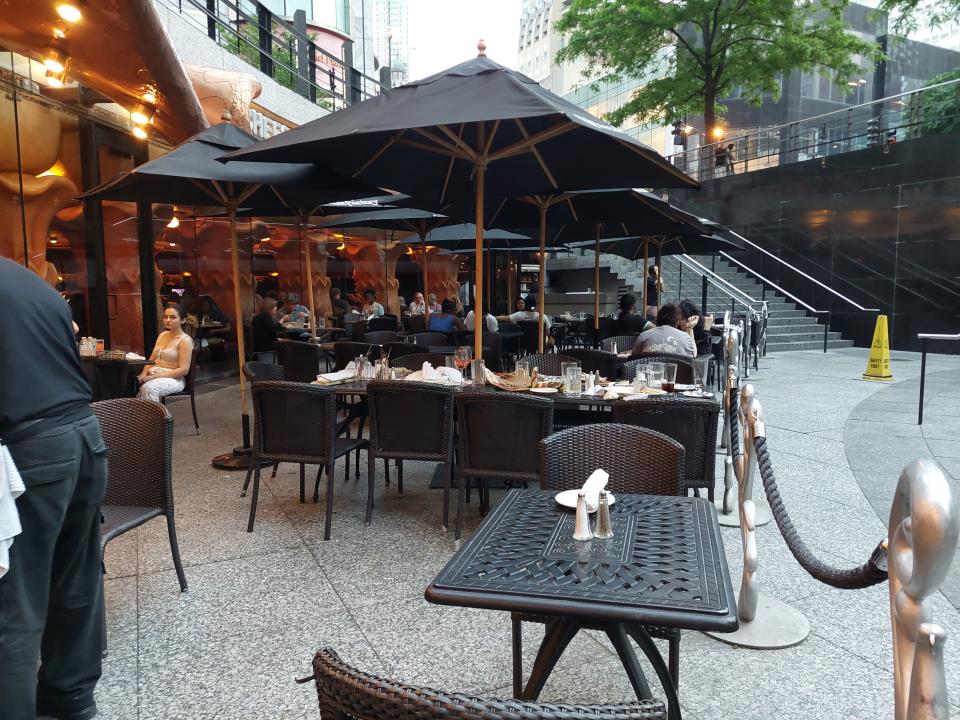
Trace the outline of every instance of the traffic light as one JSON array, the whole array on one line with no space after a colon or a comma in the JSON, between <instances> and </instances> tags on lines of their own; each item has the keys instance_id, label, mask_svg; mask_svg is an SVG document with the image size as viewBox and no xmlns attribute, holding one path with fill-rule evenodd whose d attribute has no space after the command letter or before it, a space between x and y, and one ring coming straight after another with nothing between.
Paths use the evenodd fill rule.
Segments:
<instances>
[{"instance_id":1,"label":"traffic light","mask_svg":"<svg viewBox=\"0 0 960 720\"><path fill-rule=\"evenodd\" d=\"M867 147L875 147L881 144L881 139L880 118L875 116L869 119L867 123Z\"/></svg>"},{"instance_id":2,"label":"traffic light","mask_svg":"<svg viewBox=\"0 0 960 720\"><path fill-rule=\"evenodd\" d=\"M674 145L684 145L684 124L682 120L678 119L673 122L672 132Z\"/></svg>"}]
</instances>

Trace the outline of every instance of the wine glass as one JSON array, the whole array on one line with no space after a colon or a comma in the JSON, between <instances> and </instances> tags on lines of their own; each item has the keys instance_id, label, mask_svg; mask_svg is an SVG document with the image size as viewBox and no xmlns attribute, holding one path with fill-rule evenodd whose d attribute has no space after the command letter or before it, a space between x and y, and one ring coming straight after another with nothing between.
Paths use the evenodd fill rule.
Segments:
<instances>
[{"instance_id":1,"label":"wine glass","mask_svg":"<svg viewBox=\"0 0 960 720\"><path fill-rule=\"evenodd\" d=\"M454 363L461 373L461 385L463 385L463 374L466 368L469 366L473 356L473 348L469 346L458 346L455 351L454 358Z\"/></svg>"}]
</instances>

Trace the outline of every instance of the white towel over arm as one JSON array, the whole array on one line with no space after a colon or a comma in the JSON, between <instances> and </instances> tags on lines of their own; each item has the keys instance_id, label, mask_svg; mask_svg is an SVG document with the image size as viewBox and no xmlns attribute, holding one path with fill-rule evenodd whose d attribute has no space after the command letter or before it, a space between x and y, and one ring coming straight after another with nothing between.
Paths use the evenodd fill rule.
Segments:
<instances>
[{"instance_id":1,"label":"white towel over arm","mask_svg":"<svg viewBox=\"0 0 960 720\"><path fill-rule=\"evenodd\" d=\"M25 491L25 486L7 447L0 444L0 577L6 574L10 566L9 551L15 536L21 533L21 526L15 500Z\"/></svg>"}]
</instances>

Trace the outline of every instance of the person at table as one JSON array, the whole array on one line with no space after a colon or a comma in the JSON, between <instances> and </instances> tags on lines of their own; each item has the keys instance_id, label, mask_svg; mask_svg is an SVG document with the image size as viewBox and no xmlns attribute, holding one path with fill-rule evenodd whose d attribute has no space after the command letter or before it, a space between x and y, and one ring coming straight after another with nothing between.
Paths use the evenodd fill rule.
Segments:
<instances>
[{"instance_id":1,"label":"person at table","mask_svg":"<svg viewBox=\"0 0 960 720\"><path fill-rule=\"evenodd\" d=\"M515 305L514 312L523 312L526 308L525 303L523 297L518 296L515 301Z\"/></svg>"},{"instance_id":2,"label":"person at table","mask_svg":"<svg viewBox=\"0 0 960 720\"><path fill-rule=\"evenodd\" d=\"M231 326L229 318L210 295L202 295L200 298L200 320L201 326L213 324L218 324L223 326L214 330L208 331L208 333L227 334L231 331Z\"/></svg>"},{"instance_id":3,"label":"person at table","mask_svg":"<svg viewBox=\"0 0 960 720\"><path fill-rule=\"evenodd\" d=\"M507 316L501 316L496 319L500 322L509 322L515 324L524 320L539 320L540 314L537 310L537 300L535 296L531 294L526 297L523 301L523 307ZM549 316L544 315L544 326L545 332L549 332L552 322Z\"/></svg>"},{"instance_id":4,"label":"person at table","mask_svg":"<svg viewBox=\"0 0 960 720\"><path fill-rule=\"evenodd\" d=\"M264 352L275 352L278 329L276 320L277 304L275 299L267 297L259 304L257 313L252 319L251 324L253 345L252 353Z\"/></svg>"},{"instance_id":5,"label":"person at table","mask_svg":"<svg viewBox=\"0 0 960 720\"><path fill-rule=\"evenodd\" d=\"M93 692L101 675L102 591L100 529L100 507L107 483L107 452L97 419L90 410L91 390L83 370L72 330L70 311L55 289L25 266L0 257L0 304L19 311L0 314L0 337L4 338L3 370L0 374L0 440L9 454L26 489L18 498L19 484L0 470L0 490L13 507L0 509L0 523L14 542L6 546L0 569L0 715L6 720L34 720L38 715L60 717L92 717L96 711ZM19 533L10 526L17 516Z\"/></svg>"},{"instance_id":6,"label":"person at table","mask_svg":"<svg viewBox=\"0 0 960 720\"><path fill-rule=\"evenodd\" d=\"M437 313L442 311L442 306L437 302L437 298L435 293L429 293L427 297L428 305L430 313Z\"/></svg>"},{"instance_id":7,"label":"person at table","mask_svg":"<svg viewBox=\"0 0 960 720\"><path fill-rule=\"evenodd\" d=\"M282 310L279 311L281 324L292 323L305 323L310 316L309 309L299 303L300 299L298 294L294 292L286 293Z\"/></svg>"},{"instance_id":8,"label":"person at table","mask_svg":"<svg viewBox=\"0 0 960 720\"><path fill-rule=\"evenodd\" d=\"M382 317L385 311L384 310L383 305L376 301L376 292L372 289L368 289L363 292L364 304L362 310L364 314L367 318L378 317Z\"/></svg>"},{"instance_id":9,"label":"person at table","mask_svg":"<svg viewBox=\"0 0 960 720\"><path fill-rule=\"evenodd\" d=\"M496 318L488 312L485 315L485 325L484 330L488 332L497 332L499 329L499 324ZM466 315L463 322L468 331L473 331L475 327L475 313L473 308Z\"/></svg>"},{"instance_id":10,"label":"person at table","mask_svg":"<svg viewBox=\"0 0 960 720\"><path fill-rule=\"evenodd\" d=\"M330 291L331 304L333 315L341 326L345 316L350 312L350 305L346 300L342 299L340 288L333 287Z\"/></svg>"},{"instance_id":11,"label":"person at table","mask_svg":"<svg viewBox=\"0 0 960 720\"><path fill-rule=\"evenodd\" d=\"M467 329L462 320L454 314L455 306L451 299L445 299L442 304L439 312L431 312L427 325L427 331L437 332L450 333L456 330L462 331L466 331Z\"/></svg>"},{"instance_id":12,"label":"person at table","mask_svg":"<svg viewBox=\"0 0 960 720\"><path fill-rule=\"evenodd\" d=\"M414 294L412 302L409 304L408 309L410 315L424 315L426 312L426 304L424 298L423 293L418 291Z\"/></svg>"},{"instance_id":13,"label":"person at table","mask_svg":"<svg viewBox=\"0 0 960 720\"><path fill-rule=\"evenodd\" d=\"M628 293L620 298L620 311L616 320L616 334L621 335L638 334L655 326L644 318L636 314L636 297L632 294Z\"/></svg>"},{"instance_id":14,"label":"person at table","mask_svg":"<svg viewBox=\"0 0 960 720\"><path fill-rule=\"evenodd\" d=\"M676 304L669 303L662 306L656 315L656 327L645 331L638 336L631 354L632 359L643 353L664 353L684 356L695 359L697 352L692 335L686 331L686 319L680 309Z\"/></svg>"},{"instance_id":15,"label":"person at table","mask_svg":"<svg viewBox=\"0 0 960 720\"><path fill-rule=\"evenodd\" d=\"M465 309L458 295L450 296L450 300L453 304L454 308L454 314L459 318L463 319L465 316Z\"/></svg>"},{"instance_id":16,"label":"person at table","mask_svg":"<svg viewBox=\"0 0 960 720\"><path fill-rule=\"evenodd\" d=\"M699 308L689 299L685 299L679 303L680 310L685 319L685 325L684 329L690 334L694 341L698 355L710 353L711 349L711 337L705 328L704 318Z\"/></svg>"},{"instance_id":17,"label":"person at table","mask_svg":"<svg viewBox=\"0 0 960 720\"><path fill-rule=\"evenodd\" d=\"M137 397L144 400L159 402L162 397L184 390L185 378L190 369L193 346L193 341L183 328L183 310L175 306L166 308L163 315L164 331L158 336L154 349L149 358L155 365L145 367L137 379L141 384Z\"/></svg>"},{"instance_id":18,"label":"person at table","mask_svg":"<svg viewBox=\"0 0 960 720\"><path fill-rule=\"evenodd\" d=\"M648 269L648 274L646 279L647 297L647 304L645 308L645 315L648 319L656 317L660 294L664 289L664 284L659 274L659 268L655 265L651 265Z\"/></svg>"}]
</instances>

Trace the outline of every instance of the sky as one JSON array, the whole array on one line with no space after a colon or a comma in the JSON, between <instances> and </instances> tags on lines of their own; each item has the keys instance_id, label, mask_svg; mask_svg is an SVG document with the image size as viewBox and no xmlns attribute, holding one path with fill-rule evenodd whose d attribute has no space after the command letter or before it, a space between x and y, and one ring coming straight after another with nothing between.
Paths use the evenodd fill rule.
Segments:
<instances>
[{"instance_id":1,"label":"sky","mask_svg":"<svg viewBox=\"0 0 960 720\"><path fill-rule=\"evenodd\" d=\"M408 0L409 39L410 43L410 79L420 79L477 55L476 46L480 38L486 41L488 57L503 65L516 68L521 0Z\"/></svg>"}]
</instances>

